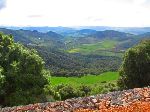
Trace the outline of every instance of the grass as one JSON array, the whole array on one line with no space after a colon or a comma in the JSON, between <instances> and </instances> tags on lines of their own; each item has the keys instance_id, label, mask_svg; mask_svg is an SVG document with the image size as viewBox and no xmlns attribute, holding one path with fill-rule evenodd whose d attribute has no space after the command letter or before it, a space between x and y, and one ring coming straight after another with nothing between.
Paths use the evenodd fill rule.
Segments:
<instances>
[{"instance_id":1,"label":"grass","mask_svg":"<svg viewBox=\"0 0 150 112\"><path fill-rule=\"evenodd\" d=\"M77 53L81 50L77 48L73 49L72 49L67 52L71 53Z\"/></svg>"},{"instance_id":2,"label":"grass","mask_svg":"<svg viewBox=\"0 0 150 112\"><path fill-rule=\"evenodd\" d=\"M53 77L55 76L51 77L51 82L52 86L57 86L59 84L66 84L73 85L75 87L82 85L82 84L90 86L95 86L93 85L97 84L101 85L102 83L102 82L106 81L107 83L110 82L116 82L116 80L117 80L119 76L118 72L107 72L103 73L99 75L95 76L97 75L89 75L78 78L79 77Z\"/></svg>"},{"instance_id":3,"label":"grass","mask_svg":"<svg viewBox=\"0 0 150 112\"><path fill-rule=\"evenodd\" d=\"M67 52L71 53L75 53L88 54L96 54L104 56L115 56L116 54L112 51L115 46L116 46L118 42L114 40L103 40L105 41L95 43L93 44L83 44L75 48L68 50ZM117 54L118 56L118 53Z\"/></svg>"}]
</instances>

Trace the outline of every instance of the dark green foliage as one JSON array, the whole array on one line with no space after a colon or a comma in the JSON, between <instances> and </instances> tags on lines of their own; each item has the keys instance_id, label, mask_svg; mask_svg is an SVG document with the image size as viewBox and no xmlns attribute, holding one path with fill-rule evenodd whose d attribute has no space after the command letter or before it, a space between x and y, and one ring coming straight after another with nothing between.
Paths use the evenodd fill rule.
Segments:
<instances>
[{"instance_id":1,"label":"dark green foliage","mask_svg":"<svg viewBox=\"0 0 150 112\"><path fill-rule=\"evenodd\" d=\"M84 84L78 87L74 87L73 85L64 84L60 84L56 86L54 87L56 88L49 87L51 88L46 88L46 91L52 91L54 92L53 97L56 100L65 100L70 98L83 97L91 95L99 94L109 92L118 90L117 86L115 84L111 83L108 83L104 85L98 85L92 86L84 85ZM52 95L51 92L48 94L46 95Z\"/></svg>"},{"instance_id":2,"label":"dark green foliage","mask_svg":"<svg viewBox=\"0 0 150 112\"><path fill-rule=\"evenodd\" d=\"M125 54L123 63L120 69L120 78L118 82L118 84L122 89L140 87L149 86L150 84L150 40L147 40L143 41L136 46L132 48L129 49Z\"/></svg>"},{"instance_id":3,"label":"dark green foliage","mask_svg":"<svg viewBox=\"0 0 150 112\"><path fill-rule=\"evenodd\" d=\"M116 85L112 83L109 83L105 85L104 88L106 89L107 87L107 90L113 92L111 91L116 91L118 89Z\"/></svg>"},{"instance_id":4,"label":"dark green foliage","mask_svg":"<svg viewBox=\"0 0 150 112\"><path fill-rule=\"evenodd\" d=\"M35 46L37 47L33 47L29 46L32 48L36 49L39 53L46 63L46 67L52 71L54 76L67 76L65 77L72 76L78 76L78 77L82 76L86 74L92 74L94 75L102 73L108 71L116 71L121 63L121 59L117 57L104 56L94 55L87 55L73 54L69 54L62 51L56 49L52 49L45 47L41 47Z\"/></svg>"},{"instance_id":5,"label":"dark green foliage","mask_svg":"<svg viewBox=\"0 0 150 112\"><path fill-rule=\"evenodd\" d=\"M63 33L58 34L50 31L46 33L42 33L35 30L41 29L39 28L26 28L30 30L13 30L2 28L0 28L0 32L1 30L7 34L11 34L13 35L16 42L20 42L24 44L25 46L36 49L39 53L46 63L46 67L51 70L55 76L79 76L79 77L85 74L99 74L103 72L110 71L116 71L119 67L121 62L120 58L114 57L117 55L109 56L100 56L103 55L104 51L102 49L102 55L101 53L97 55L92 52L89 54L82 55L82 53L72 54L70 54L66 52L69 48L73 48L76 46L86 44L93 44L95 43L104 41L106 39L110 39L110 38L115 41L117 40L117 45L113 47L116 47L117 51L116 53L121 53L120 50L124 50L132 46L139 41L139 38L137 42L136 38L132 38L136 35L134 35L127 33L110 30L102 31L98 31L89 29L77 30L67 30L64 32L65 36L60 35ZM110 52L110 54L114 52L112 46L111 48L108 49L108 55ZM57 33L56 29L54 28ZM99 49L98 51L95 52L99 52Z\"/></svg>"},{"instance_id":6,"label":"dark green foliage","mask_svg":"<svg viewBox=\"0 0 150 112\"><path fill-rule=\"evenodd\" d=\"M26 48L22 45L17 43L14 43L13 38L12 36L0 34L0 104L5 106L5 105L9 106L16 105L33 103L38 102L42 102L46 100L46 99L43 94L43 89L45 84L47 84L47 81L44 75L46 76L47 75L44 69L44 62L41 57L40 58L35 50L30 50Z\"/></svg>"},{"instance_id":7,"label":"dark green foliage","mask_svg":"<svg viewBox=\"0 0 150 112\"><path fill-rule=\"evenodd\" d=\"M52 102L50 101L61 100L61 97L58 91L55 91L60 89L55 89L49 84L45 86L44 91L46 95L47 99L47 101Z\"/></svg>"},{"instance_id":8,"label":"dark green foliage","mask_svg":"<svg viewBox=\"0 0 150 112\"><path fill-rule=\"evenodd\" d=\"M126 39L135 35L127 33L111 30L106 30L104 31L97 31L93 36L97 38L106 38L117 39L121 40L122 39Z\"/></svg>"},{"instance_id":9,"label":"dark green foliage","mask_svg":"<svg viewBox=\"0 0 150 112\"><path fill-rule=\"evenodd\" d=\"M83 93L82 96L86 96L90 94L91 90L92 90L90 86L83 85L79 87L79 90Z\"/></svg>"},{"instance_id":10,"label":"dark green foliage","mask_svg":"<svg viewBox=\"0 0 150 112\"><path fill-rule=\"evenodd\" d=\"M62 84L57 86L55 92L56 90L59 95L60 95L61 99L62 100L63 100L75 97L79 97L80 95L79 96L79 91L71 86L72 85L64 85Z\"/></svg>"}]
</instances>

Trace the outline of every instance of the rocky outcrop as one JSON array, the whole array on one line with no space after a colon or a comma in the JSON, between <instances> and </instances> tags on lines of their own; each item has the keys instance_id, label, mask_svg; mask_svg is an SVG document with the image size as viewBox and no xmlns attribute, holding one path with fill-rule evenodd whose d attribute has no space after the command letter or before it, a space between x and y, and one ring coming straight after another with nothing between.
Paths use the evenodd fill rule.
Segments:
<instances>
[{"instance_id":1,"label":"rocky outcrop","mask_svg":"<svg viewBox=\"0 0 150 112\"><path fill-rule=\"evenodd\" d=\"M128 110L135 112L135 111L142 112L149 112L150 110L150 88L148 87L144 88L137 88L128 90L112 92L111 93L103 94L92 96L80 98L75 98L64 100L66 101L50 102L42 103L32 104L24 106L9 107L3 108L0 109L0 112L26 112L24 111L31 112L127 112Z\"/></svg>"}]
</instances>

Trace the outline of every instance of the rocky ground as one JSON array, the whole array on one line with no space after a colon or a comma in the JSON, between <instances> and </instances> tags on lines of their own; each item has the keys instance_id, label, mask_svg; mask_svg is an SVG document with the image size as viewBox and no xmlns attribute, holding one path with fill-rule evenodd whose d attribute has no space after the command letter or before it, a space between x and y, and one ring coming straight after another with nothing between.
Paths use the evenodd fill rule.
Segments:
<instances>
[{"instance_id":1,"label":"rocky ground","mask_svg":"<svg viewBox=\"0 0 150 112\"><path fill-rule=\"evenodd\" d=\"M145 87L147 88L137 88L128 90L113 92L106 94L102 94L94 96L87 97L81 98L69 99L64 101L54 102L41 103L33 104L28 105L24 106L8 107L0 109L0 112L150 112L150 87Z\"/></svg>"}]
</instances>

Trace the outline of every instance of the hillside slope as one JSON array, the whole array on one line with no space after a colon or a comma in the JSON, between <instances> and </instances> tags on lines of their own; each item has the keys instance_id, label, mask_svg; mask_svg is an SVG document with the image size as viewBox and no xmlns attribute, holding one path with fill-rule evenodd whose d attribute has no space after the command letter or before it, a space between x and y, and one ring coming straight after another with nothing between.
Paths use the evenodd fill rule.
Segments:
<instances>
[{"instance_id":1,"label":"hillside slope","mask_svg":"<svg viewBox=\"0 0 150 112\"><path fill-rule=\"evenodd\" d=\"M64 37L62 36L61 35L54 32L50 31L46 33L42 33L35 30L34 31L26 30L21 30L23 29L17 30L13 30L2 28L0 28L0 32L2 32L9 35L10 34L14 36L15 43L16 42L20 42L25 45L36 46L43 46L52 47L59 48L64 47L64 43L60 40Z\"/></svg>"},{"instance_id":2,"label":"hillside slope","mask_svg":"<svg viewBox=\"0 0 150 112\"><path fill-rule=\"evenodd\" d=\"M128 111L133 112L149 112L150 110L150 89L149 87L147 88L137 88L128 90L113 92L105 94L102 94L94 96L86 97L82 98L70 99L64 101L52 102L42 103L32 104L25 106L21 106L9 108L4 108L0 109L1 112L22 112L26 111L41 112L41 111L48 112L130 112Z\"/></svg>"}]
</instances>

